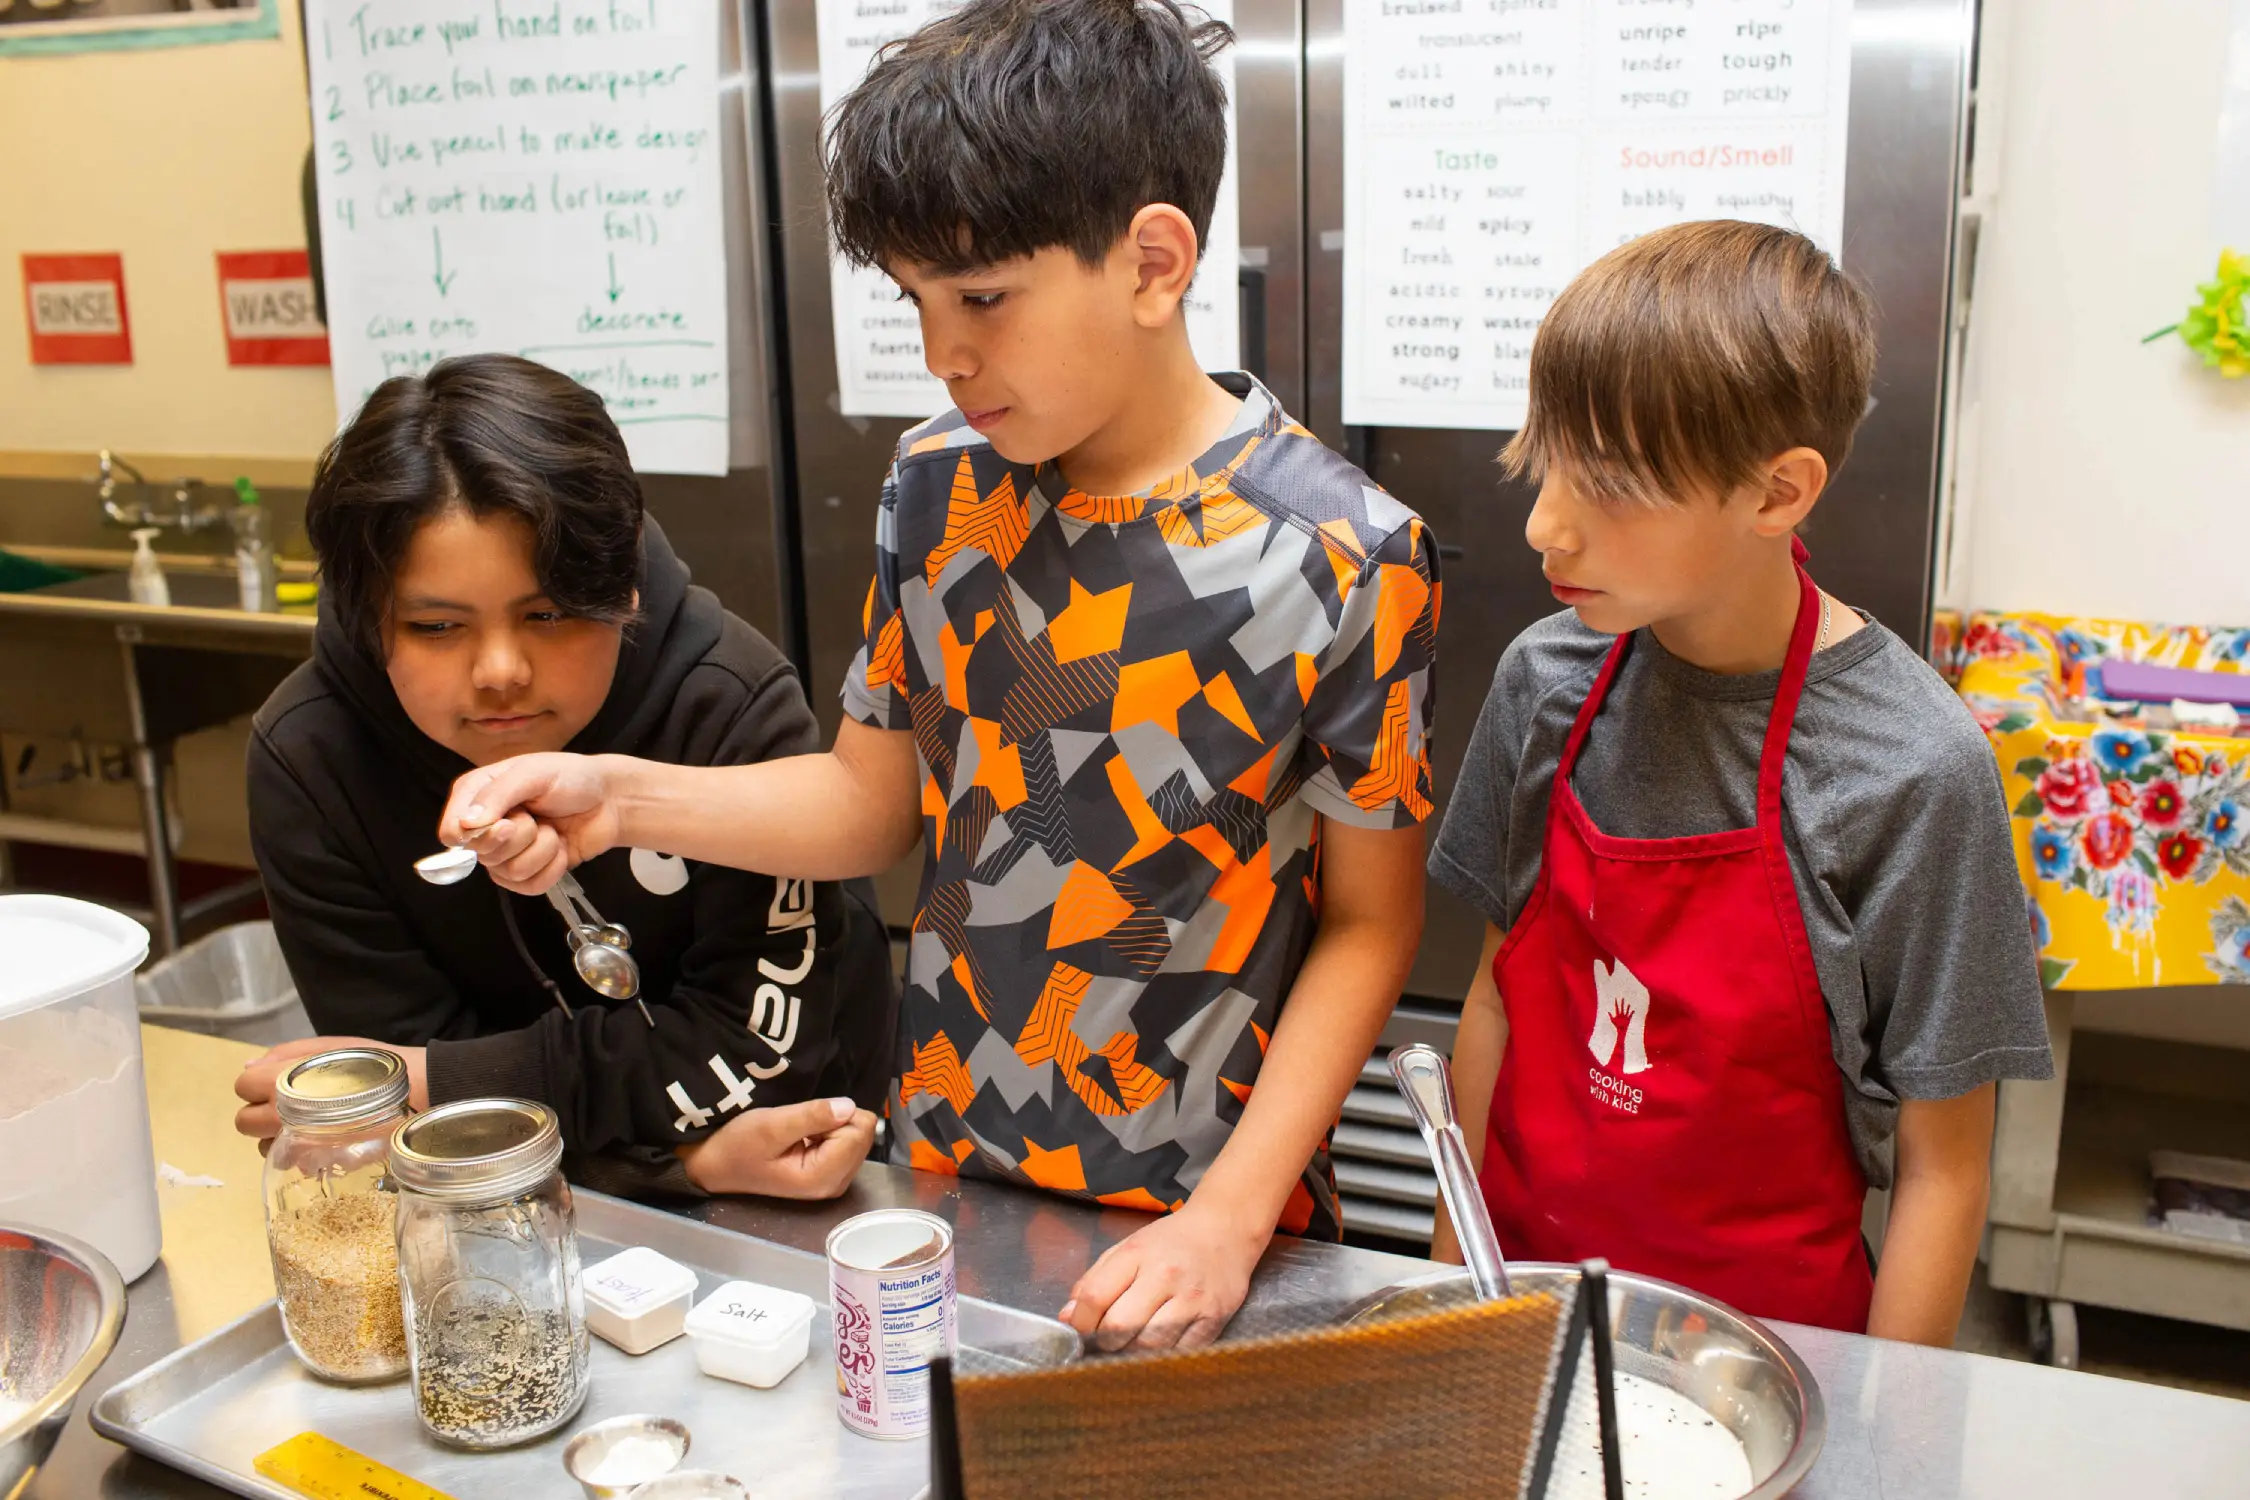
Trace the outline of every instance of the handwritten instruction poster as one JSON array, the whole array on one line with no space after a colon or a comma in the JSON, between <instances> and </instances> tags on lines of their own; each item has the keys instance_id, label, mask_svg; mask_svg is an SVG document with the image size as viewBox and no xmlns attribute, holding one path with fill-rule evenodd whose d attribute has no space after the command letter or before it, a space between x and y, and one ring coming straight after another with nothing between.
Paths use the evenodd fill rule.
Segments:
<instances>
[{"instance_id":1,"label":"handwritten instruction poster","mask_svg":"<svg viewBox=\"0 0 2250 1500\"><path fill-rule=\"evenodd\" d=\"M1345 421L1355 424L1513 430L1526 416L1530 345L1550 303L1575 274L1607 249L1665 224L1711 217L1788 224L1834 251L1840 246L1849 93L1851 0L1346 0Z\"/></svg>"},{"instance_id":2,"label":"handwritten instruction poster","mask_svg":"<svg viewBox=\"0 0 2250 1500\"><path fill-rule=\"evenodd\" d=\"M306 0L329 327L339 412L348 418L384 378L422 371L448 355L505 350L552 366L601 394L643 472L724 474L728 455L728 394L716 0Z\"/></svg>"},{"instance_id":3,"label":"handwritten instruction poster","mask_svg":"<svg viewBox=\"0 0 2250 1500\"><path fill-rule=\"evenodd\" d=\"M831 299L841 413L850 416L927 417L950 406L944 385L927 371L916 312L881 271L855 267L838 256L832 264ZM1234 74L1231 47L1218 55L1214 64L1228 92L1228 160L1196 282L1186 300L1188 332L1193 349L1205 369L1234 369L1240 362L1239 231L1233 108ZM955 8L958 0L815 0L823 116L865 76L880 48ZM1232 0L1201 0L1200 9L1216 20L1232 21Z\"/></svg>"}]
</instances>

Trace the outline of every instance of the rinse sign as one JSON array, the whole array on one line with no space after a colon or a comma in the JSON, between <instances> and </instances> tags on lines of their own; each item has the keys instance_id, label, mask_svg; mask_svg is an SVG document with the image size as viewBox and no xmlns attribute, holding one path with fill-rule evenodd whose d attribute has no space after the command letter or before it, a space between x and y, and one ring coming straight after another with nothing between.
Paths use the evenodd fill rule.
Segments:
<instances>
[{"instance_id":1,"label":"rinse sign","mask_svg":"<svg viewBox=\"0 0 2250 1500\"><path fill-rule=\"evenodd\" d=\"M26 254L21 257L31 362L36 365L126 365L133 362L121 256L114 254Z\"/></svg>"}]
</instances>

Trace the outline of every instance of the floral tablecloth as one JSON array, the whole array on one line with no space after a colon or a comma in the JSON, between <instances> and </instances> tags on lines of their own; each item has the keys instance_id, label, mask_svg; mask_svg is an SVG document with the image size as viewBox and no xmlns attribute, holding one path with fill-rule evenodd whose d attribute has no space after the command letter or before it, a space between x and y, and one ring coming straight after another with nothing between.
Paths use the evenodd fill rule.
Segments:
<instances>
[{"instance_id":1,"label":"floral tablecloth","mask_svg":"<svg viewBox=\"0 0 2250 1500\"><path fill-rule=\"evenodd\" d=\"M2109 704L2088 696L2088 668L2109 657L2201 670L2240 671L2250 646L2250 630L2157 625L2030 614L1976 613L1962 623L1942 620L1933 645L1994 746L2011 808L2018 854L2046 985L2065 990L2250 983L2250 722L2235 730L2177 725L2168 707Z\"/></svg>"}]
</instances>

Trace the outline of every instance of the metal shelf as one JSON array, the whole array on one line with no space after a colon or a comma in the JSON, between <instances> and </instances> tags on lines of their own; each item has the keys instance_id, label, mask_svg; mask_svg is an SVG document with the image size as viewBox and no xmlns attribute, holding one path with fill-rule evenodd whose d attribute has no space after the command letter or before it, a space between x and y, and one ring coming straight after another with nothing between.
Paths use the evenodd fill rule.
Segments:
<instances>
[{"instance_id":1,"label":"metal shelf","mask_svg":"<svg viewBox=\"0 0 2250 1500\"><path fill-rule=\"evenodd\" d=\"M1405 1204L1424 1210L1434 1210L1434 1179L1430 1173L1357 1161L1338 1162L1336 1170L1339 1189L1348 1198L1365 1198Z\"/></svg>"},{"instance_id":2,"label":"metal shelf","mask_svg":"<svg viewBox=\"0 0 2250 1500\"><path fill-rule=\"evenodd\" d=\"M1402 1253L1424 1255L1434 1230L1434 1214L1380 1201L1352 1199L1343 1203L1342 1224L1348 1234L1394 1242ZM1387 1242L1382 1248L1395 1248Z\"/></svg>"},{"instance_id":3,"label":"metal shelf","mask_svg":"<svg viewBox=\"0 0 2250 1500\"><path fill-rule=\"evenodd\" d=\"M1410 1109L1392 1087L1386 1072L1380 1084L1362 1082L1354 1086L1343 1105L1341 1116L1344 1121L1398 1129L1417 1134Z\"/></svg>"},{"instance_id":4,"label":"metal shelf","mask_svg":"<svg viewBox=\"0 0 2250 1500\"><path fill-rule=\"evenodd\" d=\"M1333 1135L1332 1150L1336 1156L1363 1162L1416 1169L1427 1173L1430 1169L1430 1160L1420 1135L1414 1131L1346 1122L1338 1127Z\"/></svg>"}]
</instances>

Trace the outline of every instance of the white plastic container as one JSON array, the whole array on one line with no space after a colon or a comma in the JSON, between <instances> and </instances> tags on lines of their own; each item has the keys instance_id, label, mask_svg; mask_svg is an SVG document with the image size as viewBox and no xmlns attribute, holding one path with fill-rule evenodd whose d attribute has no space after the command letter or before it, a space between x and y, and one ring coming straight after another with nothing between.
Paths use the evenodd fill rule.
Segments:
<instances>
[{"instance_id":1,"label":"white plastic container","mask_svg":"<svg viewBox=\"0 0 2250 1500\"><path fill-rule=\"evenodd\" d=\"M92 903L52 896L0 895L0 1223L46 1228L83 1239L106 1255L129 1282L149 1269L161 1250L161 1233L133 973L148 952L149 935L138 923Z\"/></svg>"},{"instance_id":2,"label":"white plastic container","mask_svg":"<svg viewBox=\"0 0 2250 1500\"><path fill-rule=\"evenodd\" d=\"M642 1355L682 1335L698 1283L695 1272L650 1248L635 1246L586 1269L583 1274L587 1329L629 1355Z\"/></svg>"},{"instance_id":3,"label":"white plastic container","mask_svg":"<svg viewBox=\"0 0 2250 1500\"><path fill-rule=\"evenodd\" d=\"M806 1358L815 1303L801 1294L746 1281L732 1281L720 1287L690 1311L685 1324L701 1369L707 1374L767 1389L779 1383Z\"/></svg>"}]
</instances>

